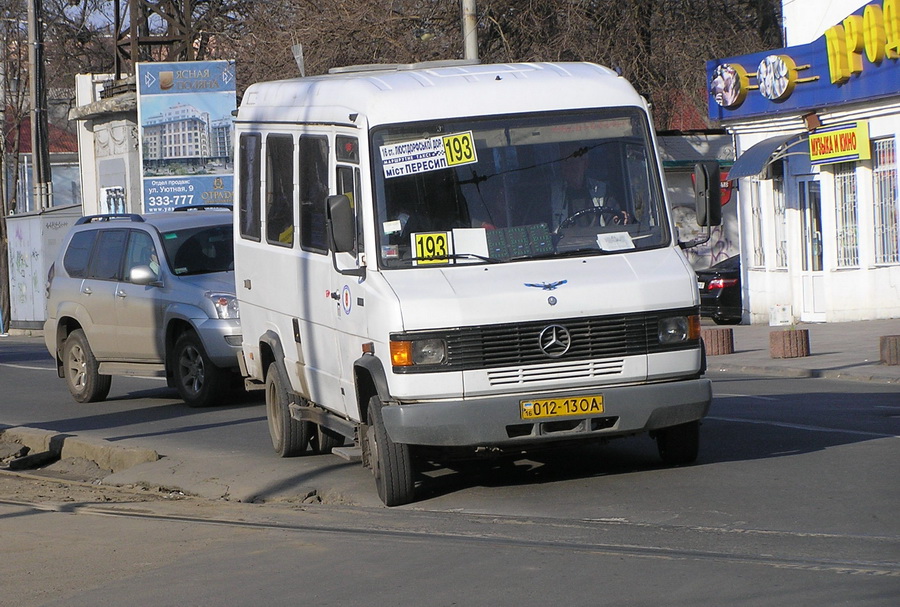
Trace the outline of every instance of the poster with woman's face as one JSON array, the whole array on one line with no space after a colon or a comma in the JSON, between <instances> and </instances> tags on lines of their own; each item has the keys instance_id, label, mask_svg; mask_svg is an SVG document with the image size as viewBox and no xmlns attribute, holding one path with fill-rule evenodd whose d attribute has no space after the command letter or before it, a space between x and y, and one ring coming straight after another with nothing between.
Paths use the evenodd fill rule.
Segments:
<instances>
[{"instance_id":1,"label":"poster with woman's face","mask_svg":"<svg viewBox=\"0 0 900 607\"><path fill-rule=\"evenodd\" d=\"M739 106L747 96L747 78L746 71L738 65L726 64L721 64L714 70L710 85L710 94L718 105L727 108L734 108Z\"/></svg>"}]
</instances>

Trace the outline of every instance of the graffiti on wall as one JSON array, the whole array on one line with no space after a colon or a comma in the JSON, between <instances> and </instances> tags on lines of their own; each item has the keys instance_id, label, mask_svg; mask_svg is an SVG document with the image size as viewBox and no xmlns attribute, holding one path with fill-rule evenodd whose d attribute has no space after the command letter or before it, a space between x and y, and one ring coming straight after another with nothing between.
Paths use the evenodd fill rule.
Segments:
<instances>
[{"instance_id":1,"label":"graffiti on wall","mask_svg":"<svg viewBox=\"0 0 900 607\"><path fill-rule=\"evenodd\" d=\"M684 250L687 259L695 269L704 269L735 255L739 254L739 244L730 238L724 221L722 225L714 226L710 230L710 237L707 242ZM696 219L696 212L693 206L676 206L672 209L679 240L686 241L705 236L705 229L698 226Z\"/></svg>"}]
</instances>

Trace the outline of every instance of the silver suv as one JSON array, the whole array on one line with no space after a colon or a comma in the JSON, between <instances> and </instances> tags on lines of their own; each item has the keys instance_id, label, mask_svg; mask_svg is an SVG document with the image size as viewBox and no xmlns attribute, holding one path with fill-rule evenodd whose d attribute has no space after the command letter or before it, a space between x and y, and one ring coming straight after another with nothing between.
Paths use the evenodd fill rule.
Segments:
<instances>
[{"instance_id":1,"label":"silver suv","mask_svg":"<svg viewBox=\"0 0 900 607\"><path fill-rule=\"evenodd\" d=\"M179 207L173 212L142 215L104 215L81 217L65 239L59 257L50 267L47 291L47 319L44 326L45 342L74 399L79 402L102 401L109 393L112 375L166 376L169 385L177 388L184 401L191 406L214 405L237 378L241 336L233 269L232 217L228 207L211 206Z\"/></svg>"}]
</instances>

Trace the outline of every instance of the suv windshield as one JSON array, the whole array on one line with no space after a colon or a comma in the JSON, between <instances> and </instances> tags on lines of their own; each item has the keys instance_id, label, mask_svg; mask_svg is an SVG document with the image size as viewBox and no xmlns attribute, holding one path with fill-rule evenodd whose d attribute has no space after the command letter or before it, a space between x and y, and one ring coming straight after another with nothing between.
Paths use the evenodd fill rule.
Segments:
<instances>
[{"instance_id":1,"label":"suv windshield","mask_svg":"<svg viewBox=\"0 0 900 607\"><path fill-rule=\"evenodd\" d=\"M649 248L668 244L669 236L660 184L645 114L637 108L465 119L384 127L373 131L380 262L386 268L525 259L565 254L599 254Z\"/></svg>"},{"instance_id":2,"label":"suv windshield","mask_svg":"<svg viewBox=\"0 0 900 607\"><path fill-rule=\"evenodd\" d=\"M234 258L232 238L232 228L230 224L208 226L163 232L161 236L170 270L177 275L187 275L229 271L234 269Z\"/></svg>"}]
</instances>

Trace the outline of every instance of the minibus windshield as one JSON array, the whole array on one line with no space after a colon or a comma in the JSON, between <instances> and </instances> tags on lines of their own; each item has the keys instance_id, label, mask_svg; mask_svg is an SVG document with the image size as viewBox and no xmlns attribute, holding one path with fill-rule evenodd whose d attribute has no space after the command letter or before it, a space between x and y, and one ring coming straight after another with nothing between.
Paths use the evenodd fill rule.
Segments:
<instances>
[{"instance_id":1,"label":"minibus windshield","mask_svg":"<svg viewBox=\"0 0 900 607\"><path fill-rule=\"evenodd\" d=\"M455 119L380 127L372 132L380 267L392 268L514 261L544 257L620 253L668 245L670 237L660 182L646 114L637 108Z\"/></svg>"}]
</instances>

